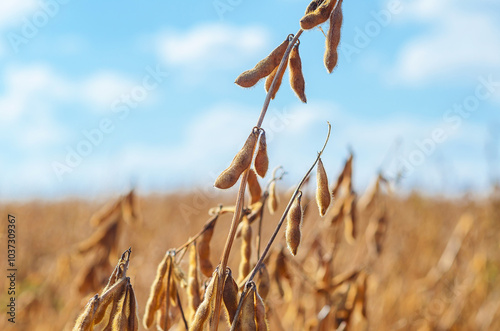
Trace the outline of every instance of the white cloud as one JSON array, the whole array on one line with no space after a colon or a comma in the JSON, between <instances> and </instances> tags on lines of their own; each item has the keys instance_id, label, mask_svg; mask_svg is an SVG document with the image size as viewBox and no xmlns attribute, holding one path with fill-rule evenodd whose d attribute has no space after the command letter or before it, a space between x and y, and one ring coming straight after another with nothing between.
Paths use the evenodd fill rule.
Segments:
<instances>
[{"instance_id":1,"label":"white cloud","mask_svg":"<svg viewBox=\"0 0 500 331\"><path fill-rule=\"evenodd\" d=\"M465 7L459 0L434 1L428 0L421 0L408 5L402 18L403 22L415 22L426 25L426 33L419 35L405 44L399 53L395 67L392 73L397 81L413 84L422 84L434 81L448 81L452 79L477 76L479 72L500 71L500 38L500 25L495 13L487 6L479 6L473 9Z\"/></svg>"},{"instance_id":2,"label":"white cloud","mask_svg":"<svg viewBox=\"0 0 500 331\"><path fill-rule=\"evenodd\" d=\"M65 79L55 74L51 68L43 65L34 65L29 67L13 67L9 68L5 71L4 78L5 86L3 95L0 95L0 124L5 125L17 121L24 115L31 111L36 111L50 99L63 99L72 93L72 89L68 85Z\"/></svg>"},{"instance_id":3,"label":"white cloud","mask_svg":"<svg viewBox=\"0 0 500 331\"><path fill-rule=\"evenodd\" d=\"M20 18L35 10L38 6L38 2L35 0L2 0L0 3L0 29L11 24Z\"/></svg>"},{"instance_id":4,"label":"white cloud","mask_svg":"<svg viewBox=\"0 0 500 331\"><path fill-rule=\"evenodd\" d=\"M10 67L5 70L4 79L5 84L4 93L0 95L0 127L19 121L22 117L34 112L52 112L62 103L74 103L89 106L90 111L99 112L109 112L112 101L118 98L122 93L129 92L134 85L130 79L118 73L105 71L94 73L80 80L73 80L57 72L50 66L40 64L22 67Z\"/></svg>"},{"instance_id":5,"label":"white cloud","mask_svg":"<svg viewBox=\"0 0 500 331\"><path fill-rule=\"evenodd\" d=\"M217 23L211 23L209 24L197 25L190 30L183 32L170 31L163 34L158 37L157 42L159 55L168 65L177 66L182 66L196 71L203 70L231 68L241 63L242 59L248 58L260 52L268 43L268 33L263 27L240 27Z\"/></svg>"},{"instance_id":6,"label":"white cloud","mask_svg":"<svg viewBox=\"0 0 500 331\"><path fill-rule=\"evenodd\" d=\"M121 94L129 92L134 85L129 79L119 74L112 72L99 72L87 78L81 83L77 85L82 98L92 106L91 110L98 112L104 112L108 111L113 101L117 99Z\"/></svg>"}]
</instances>

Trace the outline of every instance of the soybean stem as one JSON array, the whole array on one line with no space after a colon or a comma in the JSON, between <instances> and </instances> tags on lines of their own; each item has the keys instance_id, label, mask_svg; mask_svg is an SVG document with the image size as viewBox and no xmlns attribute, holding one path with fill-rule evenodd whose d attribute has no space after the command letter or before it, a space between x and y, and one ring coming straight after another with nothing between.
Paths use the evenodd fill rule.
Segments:
<instances>
[{"instance_id":1,"label":"soybean stem","mask_svg":"<svg viewBox=\"0 0 500 331\"><path fill-rule=\"evenodd\" d=\"M318 154L314 162L297 186L280 220L266 246L263 252L247 280L247 285L251 282L262 265L264 260L269 252L272 245L279 232L281 227L285 220L291 206L299 192L302 186L316 165L320 158L328 142L330 135L331 129L331 125L332 124L328 123L328 134L322 149ZM236 323L238 319L242 304L242 299L246 294L246 285L244 291L241 296L237 310L231 327L231 331L235 331Z\"/></svg>"}]
</instances>

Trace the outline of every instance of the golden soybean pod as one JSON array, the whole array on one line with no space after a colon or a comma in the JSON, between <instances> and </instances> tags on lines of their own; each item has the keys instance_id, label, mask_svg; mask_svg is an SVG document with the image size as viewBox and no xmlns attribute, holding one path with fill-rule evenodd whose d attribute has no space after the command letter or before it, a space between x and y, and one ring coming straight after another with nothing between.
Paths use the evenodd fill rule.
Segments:
<instances>
[{"instance_id":1,"label":"golden soybean pod","mask_svg":"<svg viewBox=\"0 0 500 331\"><path fill-rule=\"evenodd\" d=\"M254 292L255 308L255 314L256 330L259 331L266 331L269 329L266 317L266 310L265 305L262 298L256 289Z\"/></svg>"},{"instance_id":2,"label":"golden soybean pod","mask_svg":"<svg viewBox=\"0 0 500 331\"><path fill-rule=\"evenodd\" d=\"M255 289L255 285L252 281L248 286L251 286L251 289L247 293L247 294L243 300L239 322L242 331L256 331L255 314L254 297Z\"/></svg>"},{"instance_id":3,"label":"golden soybean pod","mask_svg":"<svg viewBox=\"0 0 500 331\"><path fill-rule=\"evenodd\" d=\"M151 326L154 320L156 310L159 308L159 301L162 290L163 280L167 271L170 266L171 262L171 255L167 252L159 265L157 269L157 274L155 279L152 285L149 298L147 303L143 320L144 327L147 329Z\"/></svg>"},{"instance_id":4,"label":"golden soybean pod","mask_svg":"<svg viewBox=\"0 0 500 331\"><path fill-rule=\"evenodd\" d=\"M286 70L287 64L288 66L288 61L285 61L284 67L280 74L276 79L276 83L272 91L270 91L272 83L276 76L279 68L279 66L276 67L269 76L267 76L265 84L265 88L266 92L271 93L271 99L274 99L281 85L282 79Z\"/></svg>"},{"instance_id":5,"label":"golden soybean pod","mask_svg":"<svg viewBox=\"0 0 500 331\"><path fill-rule=\"evenodd\" d=\"M279 202L278 197L276 193L276 181L274 181L270 184L269 188L268 207L269 211L271 215L274 215L278 207Z\"/></svg>"},{"instance_id":6,"label":"golden soybean pod","mask_svg":"<svg viewBox=\"0 0 500 331\"><path fill-rule=\"evenodd\" d=\"M236 155L233 160L231 164L227 169L222 172L216 180L214 186L220 189L226 189L232 187L236 183L240 176L251 164L253 156L255 146L259 135L259 128L254 128L251 133L248 137L244 145L240 151Z\"/></svg>"},{"instance_id":7,"label":"golden soybean pod","mask_svg":"<svg viewBox=\"0 0 500 331\"><path fill-rule=\"evenodd\" d=\"M187 295L188 299L188 306L190 310L190 319L192 319L197 309L201 302L199 290L198 269L197 251L196 246L196 242L193 242L189 249L189 258L188 281Z\"/></svg>"},{"instance_id":8,"label":"golden soybean pod","mask_svg":"<svg viewBox=\"0 0 500 331\"><path fill-rule=\"evenodd\" d=\"M223 292L223 301L227 312L228 318L230 325L233 321L238 305L238 290L239 292L238 286L232 276L231 270L227 267L226 274Z\"/></svg>"},{"instance_id":9,"label":"golden soybean pod","mask_svg":"<svg viewBox=\"0 0 500 331\"><path fill-rule=\"evenodd\" d=\"M261 178L265 177L266 174L268 169L269 163L269 161L267 151L267 146L265 130L261 129L262 132L259 139L259 144L256 156L254 162L254 167L256 172Z\"/></svg>"},{"instance_id":10,"label":"golden soybean pod","mask_svg":"<svg viewBox=\"0 0 500 331\"><path fill-rule=\"evenodd\" d=\"M251 204L257 203L260 199L262 194L262 190L258 181L257 176L254 170L250 168L248 175L247 184L248 182L248 187L251 197Z\"/></svg>"},{"instance_id":11,"label":"golden soybean pod","mask_svg":"<svg viewBox=\"0 0 500 331\"><path fill-rule=\"evenodd\" d=\"M299 52L299 42L293 48L290 54L288 62L290 77L290 84L292 89L300 100L304 103L308 103L305 94L305 82L304 77L302 71L302 67L301 60Z\"/></svg>"},{"instance_id":12,"label":"golden soybean pod","mask_svg":"<svg viewBox=\"0 0 500 331\"><path fill-rule=\"evenodd\" d=\"M287 216L287 225L285 234L286 238L287 246L292 255L296 255L300 243L301 237L301 227L303 215L301 205L301 200L302 194L300 191L291 207L289 212Z\"/></svg>"},{"instance_id":13,"label":"golden soybean pod","mask_svg":"<svg viewBox=\"0 0 500 331\"><path fill-rule=\"evenodd\" d=\"M252 234L252 229L250 223L246 217L242 221L241 238L242 236L241 253L241 259L239 267L238 283L242 282L251 270L250 265L250 261L252 250L251 244Z\"/></svg>"},{"instance_id":14,"label":"golden soybean pod","mask_svg":"<svg viewBox=\"0 0 500 331\"><path fill-rule=\"evenodd\" d=\"M342 0L339 1L335 9L331 14L330 21L330 25L327 36L326 41L326 48L324 58L324 63L327 70L330 74L333 71L337 64L338 58L338 54L337 49L340 42L341 34L341 28L343 20L342 5Z\"/></svg>"},{"instance_id":15,"label":"golden soybean pod","mask_svg":"<svg viewBox=\"0 0 500 331\"><path fill-rule=\"evenodd\" d=\"M279 64L288 46L289 42L289 37L287 37L285 41L284 41L276 48L266 57L257 63L255 67L240 74L235 81L235 83L242 87L248 88L253 86L261 79L271 74L273 71Z\"/></svg>"},{"instance_id":16,"label":"golden soybean pod","mask_svg":"<svg viewBox=\"0 0 500 331\"><path fill-rule=\"evenodd\" d=\"M325 214L330 204L331 198L328 184L328 180L327 175L322 162L321 157L318 162L317 169L317 184L316 199L319 210L320 215L322 218Z\"/></svg>"},{"instance_id":17,"label":"golden soybean pod","mask_svg":"<svg viewBox=\"0 0 500 331\"><path fill-rule=\"evenodd\" d=\"M337 0L326 0L312 12L304 16L300 21L300 25L302 29L306 30L311 29L315 27L320 24L324 23L329 18L330 14L335 6Z\"/></svg>"},{"instance_id":18,"label":"golden soybean pod","mask_svg":"<svg viewBox=\"0 0 500 331\"><path fill-rule=\"evenodd\" d=\"M199 257L199 266L201 271L206 277L210 277L213 271L213 267L210 258L210 244L214 231L216 221L209 222L209 223L206 229L203 233L197 246L198 253ZM214 218L218 218L218 215L215 215Z\"/></svg>"},{"instance_id":19,"label":"golden soybean pod","mask_svg":"<svg viewBox=\"0 0 500 331\"><path fill-rule=\"evenodd\" d=\"M206 289L203 301L202 301L197 310L194 317L191 325L189 329L191 331L200 331L204 329L204 326L209 316L211 303L215 297L214 295L217 290L218 276L218 272L219 271L215 270L209 283Z\"/></svg>"}]
</instances>

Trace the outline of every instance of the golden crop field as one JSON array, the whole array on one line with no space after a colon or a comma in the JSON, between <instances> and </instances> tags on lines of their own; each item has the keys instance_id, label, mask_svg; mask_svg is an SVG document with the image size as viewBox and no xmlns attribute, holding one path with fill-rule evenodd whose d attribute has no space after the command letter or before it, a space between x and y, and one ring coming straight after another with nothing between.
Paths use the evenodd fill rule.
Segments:
<instances>
[{"instance_id":1,"label":"golden crop field","mask_svg":"<svg viewBox=\"0 0 500 331\"><path fill-rule=\"evenodd\" d=\"M336 214L335 201L325 217L321 219L315 205L313 184L308 183L302 198L304 213L301 242L296 256L292 256L286 247L284 231L280 231L270 257L265 264L269 277L266 281L269 290L264 299L269 330L333 330L341 325L348 330L495 330L500 327L499 272L500 198L498 194L479 200L468 198L452 200L426 197L414 193L406 198L379 193L376 204L358 212L354 220L354 239L345 231L348 218L345 214L341 220ZM198 232L211 217L208 213L209 207L231 206L230 196L222 196L208 200L196 193L137 197L134 206L135 219L123 207L104 222L117 222L116 233L100 243L94 240L93 247L82 247L104 225L92 226L89 221L96 211L112 204L114 200L89 202L81 200L53 202L37 201L0 206L0 213L16 215L19 241L18 254L18 280L19 288L16 330L71 330L90 298L101 291L121 253L132 247L127 275L137 298L139 329L144 330L144 314L158 265L168 250L179 247ZM184 272L175 280L180 302L172 300L168 317L172 330L185 330L179 309L181 305L189 325L193 320L189 289L191 285L190 256L189 252L174 257L175 267ZM210 243L210 261L215 266L223 248L230 224L231 213L219 215ZM273 216L265 206L262 219L262 237L260 253L276 225L290 194L279 194L280 205ZM240 272L243 259L240 253L242 239L237 237L228 264L235 280L245 279ZM248 243L250 247L249 263L252 268L257 260L257 244L258 222L254 221ZM198 258L198 292L200 297L209 278L200 272ZM95 284L87 275L89 268L99 264ZM382 216L384 224L375 238L371 224L378 224ZM189 217L181 218L181 208L192 207ZM221 313L221 329L228 329L225 313ZM14 329L2 318L0 328L6 330ZM7 298L2 290L1 304L5 307ZM257 275L257 290L262 292L260 279ZM383 215L379 213L381 203L386 207Z\"/></svg>"}]
</instances>

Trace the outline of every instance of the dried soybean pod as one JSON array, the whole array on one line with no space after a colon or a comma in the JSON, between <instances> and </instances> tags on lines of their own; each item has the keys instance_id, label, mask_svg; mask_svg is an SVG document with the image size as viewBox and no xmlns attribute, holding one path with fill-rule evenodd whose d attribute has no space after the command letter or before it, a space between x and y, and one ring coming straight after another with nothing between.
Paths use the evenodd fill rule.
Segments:
<instances>
[{"instance_id":1,"label":"dried soybean pod","mask_svg":"<svg viewBox=\"0 0 500 331\"><path fill-rule=\"evenodd\" d=\"M254 282L250 282L247 286L247 294L243 300L239 322L241 326L241 331L256 331L255 316L255 309L254 300L255 286Z\"/></svg>"},{"instance_id":2,"label":"dried soybean pod","mask_svg":"<svg viewBox=\"0 0 500 331\"><path fill-rule=\"evenodd\" d=\"M159 300L162 290L163 280L167 271L170 266L171 262L171 255L168 251L159 265L157 269L157 274L155 279L152 285L149 298L146 306L145 313L143 319L144 326L147 330L151 326L154 320L154 315L160 304Z\"/></svg>"},{"instance_id":3,"label":"dried soybean pod","mask_svg":"<svg viewBox=\"0 0 500 331\"><path fill-rule=\"evenodd\" d=\"M269 293L270 287L270 277L267 268L264 263L262 265L258 272L259 276L257 280L257 287L258 291L263 299L265 300L267 297Z\"/></svg>"},{"instance_id":4,"label":"dried soybean pod","mask_svg":"<svg viewBox=\"0 0 500 331\"><path fill-rule=\"evenodd\" d=\"M173 266L175 262L174 262L172 258L167 271L167 275L164 279L164 283L163 285L161 294L159 298L160 302L160 306L157 315L157 327L163 330L168 330L172 324L170 312L171 302L171 294L173 289L172 285L173 273Z\"/></svg>"},{"instance_id":5,"label":"dried soybean pod","mask_svg":"<svg viewBox=\"0 0 500 331\"><path fill-rule=\"evenodd\" d=\"M326 40L326 48L324 58L324 63L326 68L330 74L337 65L338 58L338 54L337 49L340 42L341 34L341 28L343 20L342 5L342 0L339 1L334 11L332 11L330 19L330 25Z\"/></svg>"},{"instance_id":6,"label":"dried soybean pod","mask_svg":"<svg viewBox=\"0 0 500 331\"><path fill-rule=\"evenodd\" d=\"M248 185L248 187L251 197L251 204L257 203L260 199L262 194L262 190L258 181L257 176L254 170L250 168L247 181Z\"/></svg>"},{"instance_id":7,"label":"dried soybean pod","mask_svg":"<svg viewBox=\"0 0 500 331\"><path fill-rule=\"evenodd\" d=\"M232 187L236 183L240 176L251 165L252 157L253 159L254 150L259 134L259 128L254 128L245 143L241 150L237 153L233 160L231 164L227 169L222 172L216 180L214 186L220 189L226 189Z\"/></svg>"},{"instance_id":8,"label":"dried soybean pod","mask_svg":"<svg viewBox=\"0 0 500 331\"><path fill-rule=\"evenodd\" d=\"M210 312L210 306L213 298L215 298L214 293L216 293L217 289L218 278L218 274L217 270L215 270L209 283L206 289L203 301L201 303L198 308L192 321L191 325L189 329L191 331L202 331L205 324L209 316Z\"/></svg>"},{"instance_id":9,"label":"dried soybean pod","mask_svg":"<svg viewBox=\"0 0 500 331\"><path fill-rule=\"evenodd\" d=\"M254 292L255 308L255 312L256 330L259 331L266 331L269 329L266 317L266 311L264 303L262 297L261 297L256 289Z\"/></svg>"},{"instance_id":10,"label":"dried soybean pod","mask_svg":"<svg viewBox=\"0 0 500 331\"><path fill-rule=\"evenodd\" d=\"M198 266L197 255L196 242L192 242L194 243L190 246L189 259L188 282L187 296L188 298L188 306L190 310L190 314L189 318L191 321L201 301L199 289L200 289L198 277Z\"/></svg>"},{"instance_id":11,"label":"dried soybean pod","mask_svg":"<svg viewBox=\"0 0 500 331\"><path fill-rule=\"evenodd\" d=\"M117 302L123 295L126 288L126 278L124 278L112 286L105 292L101 295L99 305L95 313L94 320L94 325L99 324L103 319L108 309L109 305L113 302Z\"/></svg>"},{"instance_id":12,"label":"dried soybean pod","mask_svg":"<svg viewBox=\"0 0 500 331\"><path fill-rule=\"evenodd\" d=\"M305 14L306 15L316 10L318 6L322 4L323 2L323 0L312 0L306 9Z\"/></svg>"},{"instance_id":13,"label":"dried soybean pod","mask_svg":"<svg viewBox=\"0 0 500 331\"><path fill-rule=\"evenodd\" d=\"M356 195L352 192L344 202L344 233L346 240L349 244L354 244L356 235L355 229L356 217Z\"/></svg>"},{"instance_id":14,"label":"dried soybean pod","mask_svg":"<svg viewBox=\"0 0 500 331\"><path fill-rule=\"evenodd\" d=\"M329 18L330 14L335 6L337 0L326 0L312 12L304 16L300 21L301 28L305 30L311 29L318 25L323 23Z\"/></svg>"},{"instance_id":15,"label":"dried soybean pod","mask_svg":"<svg viewBox=\"0 0 500 331\"><path fill-rule=\"evenodd\" d=\"M80 315L75 324L73 331L91 331L93 328L93 321L96 310L99 304L99 297L96 293L96 295L90 299L85 308L84 312Z\"/></svg>"},{"instance_id":16,"label":"dried soybean pod","mask_svg":"<svg viewBox=\"0 0 500 331\"><path fill-rule=\"evenodd\" d=\"M129 289L130 293L128 303L128 326L129 330L137 331L139 326L138 310L136 296L131 284L129 284Z\"/></svg>"},{"instance_id":17,"label":"dried soybean pod","mask_svg":"<svg viewBox=\"0 0 500 331\"><path fill-rule=\"evenodd\" d=\"M278 203L279 203L278 197L276 193L276 181L273 180L270 185L269 188L268 207L270 214L273 215L276 211L278 207Z\"/></svg>"},{"instance_id":18,"label":"dried soybean pod","mask_svg":"<svg viewBox=\"0 0 500 331\"><path fill-rule=\"evenodd\" d=\"M262 132L259 139L259 144L256 156L254 162L254 167L256 172L261 178L265 177L266 174L268 169L269 161L267 153L267 149L266 136L265 132L262 128L261 130Z\"/></svg>"},{"instance_id":19,"label":"dried soybean pod","mask_svg":"<svg viewBox=\"0 0 500 331\"><path fill-rule=\"evenodd\" d=\"M277 66L267 78L266 77L265 88L266 92L271 93L271 99L274 99L280 87L282 80L283 77L286 70L287 64L288 66L288 61L285 61L284 67L280 74L276 79L276 83L273 90L271 92L270 89L273 81L276 75L279 68L279 66Z\"/></svg>"},{"instance_id":20,"label":"dried soybean pod","mask_svg":"<svg viewBox=\"0 0 500 331\"><path fill-rule=\"evenodd\" d=\"M250 223L245 216L242 222L241 238L242 236L241 253L241 261L239 266L239 270L238 283L240 283L243 281L250 271L250 261L252 249L251 246L252 235L252 231Z\"/></svg>"},{"instance_id":21,"label":"dried soybean pod","mask_svg":"<svg viewBox=\"0 0 500 331\"><path fill-rule=\"evenodd\" d=\"M118 309L116 314L112 318L112 330L134 331L138 329L137 323L134 323L134 319L129 317L133 317L131 314L131 298L132 294L131 290L131 286L129 278L127 276L126 289L118 304L119 309Z\"/></svg>"},{"instance_id":22,"label":"dried soybean pod","mask_svg":"<svg viewBox=\"0 0 500 331\"><path fill-rule=\"evenodd\" d=\"M284 41L276 48L266 57L257 63L255 67L242 73L236 78L235 83L242 87L246 87L246 88L254 86L259 80L271 74L274 69L279 65L282 58L288 46L289 42L289 37L288 35L285 41Z\"/></svg>"},{"instance_id":23,"label":"dried soybean pod","mask_svg":"<svg viewBox=\"0 0 500 331\"><path fill-rule=\"evenodd\" d=\"M107 204L104 206L91 216L90 221L90 225L91 223L92 227L96 227L107 222L108 220L116 218L120 211L121 205L121 200L117 200L119 201L114 202L111 204Z\"/></svg>"},{"instance_id":24,"label":"dried soybean pod","mask_svg":"<svg viewBox=\"0 0 500 331\"><path fill-rule=\"evenodd\" d=\"M339 221L343 219L344 215L344 202L346 198L342 196L342 198L336 200L332 208L332 213L331 211L332 216L330 222L331 226L335 224Z\"/></svg>"},{"instance_id":25,"label":"dried soybean pod","mask_svg":"<svg viewBox=\"0 0 500 331\"><path fill-rule=\"evenodd\" d=\"M322 162L321 157L318 162L317 169L317 186L316 199L319 210L320 215L322 218L325 214L330 204L331 199L329 190L328 181L327 175Z\"/></svg>"},{"instance_id":26,"label":"dried soybean pod","mask_svg":"<svg viewBox=\"0 0 500 331\"><path fill-rule=\"evenodd\" d=\"M305 82L302 71L302 67L301 60L299 52L299 41L293 48L288 59L290 84L292 89L300 100L304 103L308 103L305 94Z\"/></svg>"},{"instance_id":27,"label":"dried soybean pod","mask_svg":"<svg viewBox=\"0 0 500 331\"><path fill-rule=\"evenodd\" d=\"M366 305L366 299L367 279L368 275L365 271L361 271L358 276L356 280L357 286L357 293L355 305L355 309L358 309L363 317L367 320Z\"/></svg>"},{"instance_id":28,"label":"dried soybean pod","mask_svg":"<svg viewBox=\"0 0 500 331\"><path fill-rule=\"evenodd\" d=\"M199 264L201 272L207 277L210 277L213 271L213 267L210 258L210 242L213 235L215 225L218 215L214 215L211 222L209 221L203 233L200 238L199 245L198 243L197 247L199 258Z\"/></svg>"},{"instance_id":29,"label":"dried soybean pod","mask_svg":"<svg viewBox=\"0 0 500 331\"><path fill-rule=\"evenodd\" d=\"M385 213L385 209L380 209L382 210L377 210L375 214L370 218L369 223L366 229L366 239L372 255L377 256L381 254L383 246L383 242L387 228L387 221Z\"/></svg>"},{"instance_id":30,"label":"dried soybean pod","mask_svg":"<svg viewBox=\"0 0 500 331\"><path fill-rule=\"evenodd\" d=\"M383 178L380 173L377 177L376 181L371 185L360 199L359 201L359 205L361 210L365 210L370 209L375 205L377 200L380 195L381 191L381 178Z\"/></svg>"},{"instance_id":31,"label":"dried soybean pod","mask_svg":"<svg viewBox=\"0 0 500 331\"><path fill-rule=\"evenodd\" d=\"M286 258L283 247L281 247L276 255L274 259L273 272L272 276L277 285L280 297L283 297L285 293L283 288L281 279L284 278L288 280L291 285L291 279L292 279L288 270L288 267L286 263Z\"/></svg>"},{"instance_id":32,"label":"dried soybean pod","mask_svg":"<svg viewBox=\"0 0 500 331\"><path fill-rule=\"evenodd\" d=\"M170 299L170 303L173 305L177 305L178 284L178 283L173 271L172 269L172 274L170 278L169 285L169 290L168 294Z\"/></svg>"},{"instance_id":33,"label":"dried soybean pod","mask_svg":"<svg viewBox=\"0 0 500 331\"><path fill-rule=\"evenodd\" d=\"M238 286L232 276L231 270L227 267L226 272L224 287L223 292L223 299L226 310L228 317L229 323L232 324L238 305Z\"/></svg>"},{"instance_id":34,"label":"dried soybean pod","mask_svg":"<svg viewBox=\"0 0 500 331\"><path fill-rule=\"evenodd\" d=\"M303 217L301 205L301 200L302 194L300 191L291 207L287 217L286 238L287 246L291 254L295 256L301 239L301 233L302 217Z\"/></svg>"}]
</instances>

